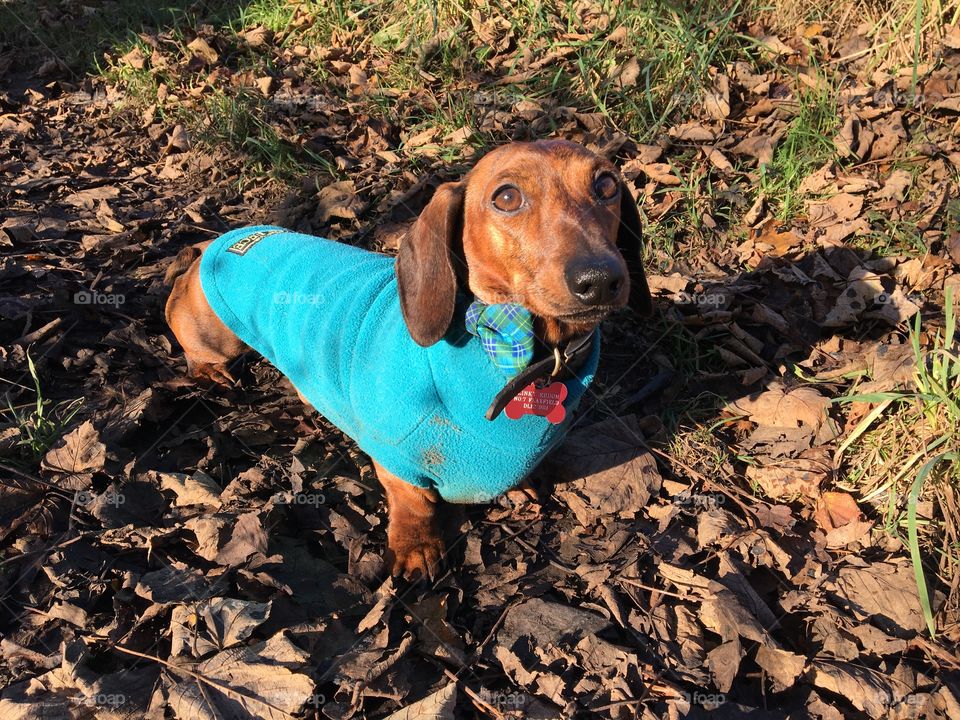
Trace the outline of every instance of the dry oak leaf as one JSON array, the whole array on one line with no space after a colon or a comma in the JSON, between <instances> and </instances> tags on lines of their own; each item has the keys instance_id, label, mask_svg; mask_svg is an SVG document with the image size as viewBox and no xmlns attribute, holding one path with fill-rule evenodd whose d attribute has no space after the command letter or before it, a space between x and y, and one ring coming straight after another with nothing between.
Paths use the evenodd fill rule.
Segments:
<instances>
[{"instance_id":1,"label":"dry oak leaf","mask_svg":"<svg viewBox=\"0 0 960 720\"><path fill-rule=\"evenodd\" d=\"M543 665L541 660L577 646L586 638L597 634L609 626L609 621L596 613L558 603L533 598L509 607L490 653L500 664L507 675L522 685L537 687L540 693L557 702L563 702L563 689L560 678ZM528 647L534 649L534 654L527 651Z\"/></svg>"},{"instance_id":2,"label":"dry oak leaf","mask_svg":"<svg viewBox=\"0 0 960 720\"><path fill-rule=\"evenodd\" d=\"M856 520L856 521L835 529L826 534L826 546L829 548L842 548L855 542L859 542L867 536L874 527L874 522L866 520Z\"/></svg>"},{"instance_id":3,"label":"dry oak leaf","mask_svg":"<svg viewBox=\"0 0 960 720\"><path fill-rule=\"evenodd\" d=\"M807 210L811 227L824 227L853 219L859 216L865 202L861 196L848 193L840 193L825 201L809 201Z\"/></svg>"},{"instance_id":4,"label":"dry oak leaf","mask_svg":"<svg viewBox=\"0 0 960 720\"><path fill-rule=\"evenodd\" d=\"M960 113L960 95L954 95L945 98L934 105L933 110L947 111L953 113Z\"/></svg>"},{"instance_id":5,"label":"dry oak leaf","mask_svg":"<svg viewBox=\"0 0 960 720\"><path fill-rule=\"evenodd\" d=\"M416 702L389 715L385 720L453 720L457 696L457 684L452 682L436 692Z\"/></svg>"},{"instance_id":6,"label":"dry oak leaf","mask_svg":"<svg viewBox=\"0 0 960 720\"><path fill-rule=\"evenodd\" d=\"M871 200L894 200L901 203L905 198L908 191L912 184L912 175L908 170L900 169L893 172L884 184L882 188L871 194Z\"/></svg>"},{"instance_id":7,"label":"dry oak leaf","mask_svg":"<svg viewBox=\"0 0 960 720\"><path fill-rule=\"evenodd\" d=\"M673 174L671 165L668 163L650 163L641 166L641 168L644 174L651 180L664 185L673 186L677 186L681 184L680 178Z\"/></svg>"},{"instance_id":8,"label":"dry oak leaf","mask_svg":"<svg viewBox=\"0 0 960 720\"><path fill-rule=\"evenodd\" d=\"M716 120L724 120L729 116L731 108L730 105L730 95L729 80L726 75L718 75L715 79L711 90L705 94L704 101L704 108L710 116Z\"/></svg>"},{"instance_id":9,"label":"dry oak leaf","mask_svg":"<svg viewBox=\"0 0 960 720\"><path fill-rule=\"evenodd\" d=\"M197 37L187 45L187 49L191 51L193 55L198 57L207 64L215 64L219 58L218 54L204 39Z\"/></svg>"},{"instance_id":10,"label":"dry oak leaf","mask_svg":"<svg viewBox=\"0 0 960 720\"><path fill-rule=\"evenodd\" d=\"M796 458L782 458L771 464L760 464L749 466L746 471L747 479L757 483L770 498L787 500L800 496L815 498L819 496L819 489L830 477L833 467L829 454L823 447L815 447L804 451Z\"/></svg>"},{"instance_id":11,"label":"dry oak leaf","mask_svg":"<svg viewBox=\"0 0 960 720\"><path fill-rule=\"evenodd\" d=\"M766 645L759 645L756 656L756 663L776 682L778 691L792 687L806 667L806 658L791 652Z\"/></svg>"},{"instance_id":12,"label":"dry oak leaf","mask_svg":"<svg viewBox=\"0 0 960 720\"><path fill-rule=\"evenodd\" d=\"M211 561L215 560L220 550L222 531L227 522L224 517L201 515L185 521L184 527L194 533L196 540L196 546L190 545L193 552L206 560Z\"/></svg>"},{"instance_id":13,"label":"dry oak leaf","mask_svg":"<svg viewBox=\"0 0 960 720\"><path fill-rule=\"evenodd\" d=\"M295 670L309 667L309 654L299 649L287 638L280 633L264 643L228 649L196 665L193 669L201 679L189 678L169 689L169 705L176 717L185 720L220 720L225 717L234 720L288 720L315 696L315 685L308 676Z\"/></svg>"},{"instance_id":14,"label":"dry oak leaf","mask_svg":"<svg viewBox=\"0 0 960 720\"><path fill-rule=\"evenodd\" d=\"M748 137L743 140L731 148L731 152L735 154L747 155L756 158L761 166L772 162L775 148L782 134L782 131L771 135L761 134Z\"/></svg>"},{"instance_id":15,"label":"dry oak leaf","mask_svg":"<svg viewBox=\"0 0 960 720\"><path fill-rule=\"evenodd\" d=\"M161 490L172 490L176 496L175 503L177 507L196 505L219 509L223 504L220 498L222 489L213 478L201 471L197 471L191 477L181 473L156 473L161 483Z\"/></svg>"},{"instance_id":16,"label":"dry oak leaf","mask_svg":"<svg viewBox=\"0 0 960 720\"><path fill-rule=\"evenodd\" d=\"M370 89L370 85L368 76L364 70L358 65L352 65L348 73L351 96L358 97L367 94Z\"/></svg>"},{"instance_id":17,"label":"dry oak leaf","mask_svg":"<svg viewBox=\"0 0 960 720\"><path fill-rule=\"evenodd\" d=\"M653 456L644 448L643 435L633 415L624 417L614 417L570 433L559 449L552 454L546 467L553 471L557 486L555 493L572 511L582 525L586 527L615 515L622 518L635 517L660 488L662 480Z\"/></svg>"},{"instance_id":18,"label":"dry oak leaf","mask_svg":"<svg viewBox=\"0 0 960 720\"><path fill-rule=\"evenodd\" d=\"M870 152L870 160L874 161L888 157L894 152L903 140L907 139L908 134L903 121L902 112L893 112L888 118L874 120L873 128L877 135Z\"/></svg>"},{"instance_id":19,"label":"dry oak leaf","mask_svg":"<svg viewBox=\"0 0 960 720\"><path fill-rule=\"evenodd\" d=\"M653 295L673 295L685 291L688 285L692 282L690 278L684 276L679 273L675 273L669 276L659 275L650 275L647 277L649 289Z\"/></svg>"},{"instance_id":20,"label":"dry oak leaf","mask_svg":"<svg viewBox=\"0 0 960 720\"><path fill-rule=\"evenodd\" d=\"M777 57L796 54L797 51L787 45L777 37L772 35L768 35L757 39L758 44L763 51L770 56Z\"/></svg>"},{"instance_id":21,"label":"dry oak leaf","mask_svg":"<svg viewBox=\"0 0 960 720\"><path fill-rule=\"evenodd\" d=\"M250 47L259 48L272 42L273 38L273 32L264 26L257 26L238 34Z\"/></svg>"},{"instance_id":22,"label":"dry oak leaf","mask_svg":"<svg viewBox=\"0 0 960 720\"><path fill-rule=\"evenodd\" d=\"M917 588L911 565L907 562L896 564L889 562L878 562L862 567L850 565L841 568L833 581L835 588L834 595L845 605L846 609L859 619L869 619L884 631L897 637L909 638L924 630L926 626L920 606Z\"/></svg>"},{"instance_id":23,"label":"dry oak leaf","mask_svg":"<svg viewBox=\"0 0 960 720\"><path fill-rule=\"evenodd\" d=\"M218 564L231 567L241 565L247 561L253 554L260 553L266 556L268 543L267 534L256 510L239 516L233 527L231 538L220 550L215 560Z\"/></svg>"},{"instance_id":24,"label":"dry oak leaf","mask_svg":"<svg viewBox=\"0 0 960 720\"><path fill-rule=\"evenodd\" d=\"M347 219L355 218L361 202L357 195L353 181L347 180L330 184L319 190L316 196L317 208L315 212L316 221L321 224L325 223L332 217Z\"/></svg>"},{"instance_id":25,"label":"dry oak leaf","mask_svg":"<svg viewBox=\"0 0 960 720\"><path fill-rule=\"evenodd\" d=\"M143 70L146 65L146 59L141 50L140 47L135 47L119 59L120 63L128 65L138 70Z\"/></svg>"},{"instance_id":26,"label":"dry oak leaf","mask_svg":"<svg viewBox=\"0 0 960 720\"><path fill-rule=\"evenodd\" d=\"M827 535L826 539L827 547L834 548L843 547L859 540L869 533L875 523L863 520L861 512L854 499L848 492L823 492L818 501L814 519Z\"/></svg>"},{"instance_id":27,"label":"dry oak leaf","mask_svg":"<svg viewBox=\"0 0 960 720\"><path fill-rule=\"evenodd\" d=\"M956 24L951 27L946 28L944 31L944 35L943 42L946 47L956 50L960 50L960 24Z\"/></svg>"},{"instance_id":28,"label":"dry oak leaf","mask_svg":"<svg viewBox=\"0 0 960 720\"><path fill-rule=\"evenodd\" d=\"M699 618L706 628L718 634L726 642L742 637L763 644L771 644L776 647L776 642L771 638L753 613L747 608L736 594L724 587L715 592L712 598L704 599Z\"/></svg>"},{"instance_id":29,"label":"dry oak leaf","mask_svg":"<svg viewBox=\"0 0 960 720\"><path fill-rule=\"evenodd\" d=\"M826 532L836 529L860 519L861 512L854 498L847 492L826 492L820 497L814 517L820 527Z\"/></svg>"},{"instance_id":30,"label":"dry oak leaf","mask_svg":"<svg viewBox=\"0 0 960 720\"><path fill-rule=\"evenodd\" d=\"M62 438L60 443L45 455L43 463L44 467L50 470L74 474L85 472L95 472L103 468L106 457L106 447L100 440L100 435L89 419Z\"/></svg>"},{"instance_id":31,"label":"dry oak leaf","mask_svg":"<svg viewBox=\"0 0 960 720\"><path fill-rule=\"evenodd\" d=\"M779 223L774 220L765 224L761 229L759 236L755 238L755 243L770 246L771 250L765 254L778 257L783 256L802 243L802 238L791 230L781 231Z\"/></svg>"},{"instance_id":32,"label":"dry oak leaf","mask_svg":"<svg viewBox=\"0 0 960 720\"><path fill-rule=\"evenodd\" d=\"M809 175L802 181L798 189L799 194L808 194L819 193L828 188L831 184L836 182L837 178L832 168L833 164L831 161Z\"/></svg>"},{"instance_id":33,"label":"dry oak leaf","mask_svg":"<svg viewBox=\"0 0 960 720\"><path fill-rule=\"evenodd\" d=\"M71 206L81 208L92 210L101 202L105 200L115 199L119 197L120 191L117 187L104 185L105 186L94 187L78 191L63 198L62 202Z\"/></svg>"},{"instance_id":34,"label":"dry oak leaf","mask_svg":"<svg viewBox=\"0 0 960 720\"><path fill-rule=\"evenodd\" d=\"M631 57L622 64L612 69L609 75L614 87L618 89L625 89L635 86L640 75L641 69L638 61L636 57Z\"/></svg>"},{"instance_id":35,"label":"dry oak leaf","mask_svg":"<svg viewBox=\"0 0 960 720\"><path fill-rule=\"evenodd\" d=\"M842 663L812 660L809 678L815 686L827 690L846 699L862 712L873 718L887 717L886 712L892 703L894 697L890 682L882 675L870 669L846 663Z\"/></svg>"},{"instance_id":36,"label":"dry oak leaf","mask_svg":"<svg viewBox=\"0 0 960 720\"><path fill-rule=\"evenodd\" d=\"M738 638L734 638L715 647L707 653L706 664L710 670L717 688L720 692L725 693L729 691L739 671L740 663L744 655L744 651Z\"/></svg>"},{"instance_id":37,"label":"dry oak leaf","mask_svg":"<svg viewBox=\"0 0 960 720\"><path fill-rule=\"evenodd\" d=\"M855 266L847 277L847 287L841 294L823 322L824 327L840 327L852 324L863 318L883 320L892 326L896 326L913 317L921 309L905 295L898 283L888 292L884 286L881 276L862 266Z\"/></svg>"},{"instance_id":38,"label":"dry oak leaf","mask_svg":"<svg viewBox=\"0 0 960 720\"><path fill-rule=\"evenodd\" d=\"M209 634L216 642L219 649L224 649L238 644L249 638L255 629L268 619L271 611L271 602L260 603L232 598L221 597L213 600L203 606L201 613Z\"/></svg>"},{"instance_id":39,"label":"dry oak leaf","mask_svg":"<svg viewBox=\"0 0 960 720\"><path fill-rule=\"evenodd\" d=\"M804 428L816 436L828 420L827 411L832 402L811 386L802 386L787 390L781 383L775 382L765 390L737 400L727 406L727 410L738 415L746 415L755 424L779 427Z\"/></svg>"},{"instance_id":40,"label":"dry oak leaf","mask_svg":"<svg viewBox=\"0 0 960 720\"><path fill-rule=\"evenodd\" d=\"M708 159L716 168L722 172L733 172L734 169L732 164L726 156L720 151L715 148L706 148L704 151Z\"/></svg>"},{"instance_id":41,"label":"dry oak leaf","mask_svg":"<svg viewBox=\"0 0 960 720\"><path fill-rule=\"evenodd\" d=\"M190 149L192 142L188 132L183 125L178 124L173 129L170 134L169 138L162 155L174 154L180 152L184 152Z\"/></svg>"},{"instance_id":42,"label":"dry oak leaf","mask_svg":"<svg viewBox=\"0 0 960 720\"><path fill-rule=\"evenodd\" d=\"M719 132L698 122L688 122L686 123L672 127L668 130L668 134L672 137L678 140L692 142L712 142L718 138Z\"/></svg>"},{"instance_id":43,"label":"dry oak leaf","mask_svg":"<svg viewBox=\"0 0 960 720\"><path fill-rule=\"evenodd\" d=\"M839 156L845 158L851 156L861 160L866 158L875 139L875 133L870 129L855 115L850 115L846 120L840 132L834 139L834 144Z\"/></svg>"},{"instance_id":44,"label":"dry oak leaf","mask_svg":"<svg viewBox=\"0 0 960 720\"><path fill-rule=\"evenodd\" d=\"M189 567L183 563L175 562L169 566L141 575L137 581L134 591L137 595L156 604L167 605L202 601L222 593L223 577L212 577L198 569Z\"/></svg>"}]
</instances>

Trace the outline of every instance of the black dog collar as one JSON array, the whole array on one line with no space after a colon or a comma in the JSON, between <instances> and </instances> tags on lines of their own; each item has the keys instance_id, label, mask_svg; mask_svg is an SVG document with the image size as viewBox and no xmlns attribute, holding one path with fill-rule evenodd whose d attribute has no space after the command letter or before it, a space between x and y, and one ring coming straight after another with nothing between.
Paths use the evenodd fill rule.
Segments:
<instances>
[{"instance_id":1,"label":"black dog collar","mask_svg":"<svg viewBox=\"0 0 960 720\"><path fill-rule=\"evenodd\" d=\"M495 396L485 415L488 420L493 421L516 395L531 383L542 383L549 379L562 380L573 376L575 372L586 360L592 349L592 338L595 331L571 339L562 351L555 347L552 354L530 365L507 382L503 389Z\"/></svg>"}]
</instances>

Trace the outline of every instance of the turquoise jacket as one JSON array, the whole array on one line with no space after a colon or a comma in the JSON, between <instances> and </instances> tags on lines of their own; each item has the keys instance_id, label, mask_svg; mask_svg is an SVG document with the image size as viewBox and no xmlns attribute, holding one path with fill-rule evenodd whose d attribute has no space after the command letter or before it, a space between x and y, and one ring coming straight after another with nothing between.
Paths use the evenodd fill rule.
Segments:
<instances>
[{"instance_id":1,"label":"turquoise jacket","mask_svg":"<svg viewBox=\"0 0 960 720\"><path fill-rule=\"evenodd\" d=\"M578 402L596 371L600 344L595 339L592 354L567 386L566 419L557 426L533 414L512 421L503 414L490 422L484 412L507 380L482 348L480 340L465 330L463 320L466 304L461 301L446 336L429 348L420 347L411 338L401 312L393 258L336 242L268 226L234 229L213 242L202 255L200 274L204 294L217 316L242 340L273 363L320 413L356 441L360 448L402 480L421 487L435 488L446 501L464 503L489 501L518 484L563 437Z\"/></svg>"}]
</instances>

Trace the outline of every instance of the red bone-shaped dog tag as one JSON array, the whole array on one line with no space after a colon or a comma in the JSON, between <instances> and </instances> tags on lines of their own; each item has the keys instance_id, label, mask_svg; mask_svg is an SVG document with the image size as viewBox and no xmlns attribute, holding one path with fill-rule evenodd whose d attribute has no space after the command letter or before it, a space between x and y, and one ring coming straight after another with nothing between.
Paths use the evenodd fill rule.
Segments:
<instances>
[{"instance_id":1,"label":"red bone-shaped dog tag","mask_svg":"<svg viewBox=\"0 0 960 720\"><path fill-rule=\"evenodd\" d=\"M568 393L566 385L561 382L555 382L539 388L533 382L519 392L506 406L504 411L507 417L513 420L518 419L527 414L543 416L551 423L557 424L563 421L566 413L563 403Z\"/></svg>"}]
</instances>

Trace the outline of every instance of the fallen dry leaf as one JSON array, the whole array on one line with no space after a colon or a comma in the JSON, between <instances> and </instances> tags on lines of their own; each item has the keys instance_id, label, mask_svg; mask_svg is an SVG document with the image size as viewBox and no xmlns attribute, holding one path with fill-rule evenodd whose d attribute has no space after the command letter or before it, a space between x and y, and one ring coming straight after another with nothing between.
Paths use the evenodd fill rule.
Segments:
<instances>
[{"instance_id":1,"label":"fallen dry leaf","mask_svg":"<svg viewBox=\"0 0 960 720\"><path fill-rule=\"evenodd\" d=\"M184 152L190 149L192 145L191 139L189 134L184 126L178 124L173 129L170 134L163 153L165 155L176 152Z\"/></svg>"},{"instance_id":2,"label":"fallen dry leaf","mask_svg":"<svg viewBox=\"0 0 960 720\"><path fill-rule=\"evenodd\" d=\"M736 154L747 155L756 158L760 165L770 164L773 159L774 152L780 136L779 134L760 134L748 137L735 145L731 148L731 152Z\"/></svg>"},{"instance_id":3,"label":"fallen dry leaf","mask_svg":"<svg viewBox=\"0 0 960 720\"><path fill-rule=\"evenodd\" d=\"M100 441L100 435L89 420L83 423L65 436L54 448L47 452L44 458L44 465L47 469L72 474L97 471L103 468L106 458L106 445Z\"/></svg>"},{"instance_id":4,"label":"fallen dry leaf","mask_svg":"<svg viewBox=\"0 0 960 720\"><path fill-rule=\"evenodd\" d=\"M902 561L898 563L879 562L861 567L849 565L840 568L833 580L835 591L848 611L858 619L870 621L895 637L909 638L922 631L926 626L920 606L916 584L909 561Z\"/></svg>"},{"instance_id":5,"label":"fallen dry leaf","mask_svg":"<svg viewBox=\"0 0 960 720\"><path fill-rule=\"evenodd\" d=\"M187 49L195 56L199 58L206 64L213 65L218 61L219 57L218 53L213 49L207 41L200 37L197 37L187 44Z\"/></svg>"},{"instance_id":6,"label":"fallen dry leaf","mask_svg":"<svg viewBox=\"0 0 960 720\"><path fill-rule=\"evenodd\" d=\"M220 496L222 489L210 476L199 470L191 476L179 473L158 473L161 489L174 491L176 498L175 502L179 506L205 506L216 509L222 506Z\"/></svg>"},{"instance_id":7,"label":"fallen dry leaf","mask_svg":"<svg viewBox=\"0 0 960 720\"><path fill-rule=\"evenodd\" d=\"M717 120L724 120L730 115L730 92L729 79L724 75L718 75L714 80L712 87L704 96L704 108L710 116Z\"/></svg>"},{"instance_id":8,"label":"fallen dry leaf","mask_svg":"<svg viewBox=\"0 0 960 720\"><path fill-rule=\"evenodd\" d=\"M775 681L777 687L780 691L793 687L797 680L804 671L807 661L805 657L786 650L766 645L760 645L757 650L756 659L757 664Z\"/></svg>"},{"instance_id":9,"label":"fallen dry leaf","mask_svg":"<svg viewBox=\"0 0 960 720\"><path fill-rule=\"evenodd\" d=\"M861 518L862 514L854 499L849 493L828 491L823 493L818 502L816 512L814 516L819 526L826 532L830 531L848 524Z\"/></svg>"},{"instance_id":10,"label":"fallen dry leaf","mask_svg":"<svg viewBox=\"0 0 960 720\"><path fill-rule=\"evenodd\" d=\"M893 701L893 694L890 683L881 675L866 668L857 667L848 663L837 663L815 660L811 664L810 674L813 684L847 699L856 707L870 717L883 717Z\"/></svg>"},{"instance_id":11,"label":"fallen dry leaf","mask_svg":"<svg viewBox=\"0 0 960 720\"><path fill-rule=\"evenodd\" d=\"M646 505L652 495L660 489L661 479L656 463L644 446L641 433L633 416L623 418L615 417L584 429L571 432L560 447L547 461L556 485L555 492L572 510L581 524L586 527L614 513L621 517L633 517Z\"/></svg>"},{"instance_id":12,"label":"fallen dry leaf","mask_svg":"<svg viewBox=\"0 0 960 720\"><path fill-rule=\"evenodd\" d=\"M389 715L386 720L445 720L453 720L457 697L457 684L452 682L436 692L408 706Z\"/></svg>"},{"instance_id":13,"label":"fallen dry leaf","mask_svg":"<svg viewBox=\"0 0 960 720\"><path fill-rule=\"evenodd\" d=\"M169 703L177 718L184 720L215 720L226 717L242 720L287 720L307 704L315 694L315 684L307 675L292 670L289 666L302 667L309 656L283 636L277 636L256 645L229 649L217 654L195 666L197 680L189 676L169 689Z\"/></svg>"},{"instance_id":14,"label":"fallen dry leaf","mask_svg":"<svg viewBox=\"0 0 960 720\"><path fill-rule=\"evenodd\" d=\"M745 415L753 422L761 426L792 428L798 428L814 437L824 438L824 429L827 429L827 436L832 437L829 427L827 411L831 404L829 400L811 386L801 386L789 389L779 383L774 383L765 390L740 399L728 405L728 411L738 415Z\"/></svg>"},{"instance_id":15,"label":"fallen dry leaf","mask_svg":"<svg viewBox=\"0 0 960 720\"><path fill-rule=\"evenodd\" d=\"M354 218L360 205L355 189L353 181L347 180L333 183L321 188L316 196L316 210L315 215L319 223L324 224L334 217L349 219Z\"/></svg>"},{"instance_id":16,"label":"fallen dry leaf","mask_svg":"<svg viewBox=\"0 0 960 720\"><path fill-rule=\"evenodd\" d=\"M780 500L790 500L798 497L817 498L820 493L820 489L829 479L833 472L833 465L828 453L821 448L811 448L802 452L798 457L780 458L773 462L755 464L748 467L746 471L747 478L758 484L769 497Z\"/></svg>"},{"instance_id":17,"label":"fallen dry leaf","mask_svg":"<svg viewBox=\"0 0 960 720\"><path fill-rule=\"evenodd\" d=\"M853 219L860 215L865 200L860 196L847 193L840 193L825 201L808 201L807 210L811 225L815 227L824 227Z\"/></svg>"},{"instance_id":18,"label":"fallen dry leaf","mask_svg":"<svg viewBox=\"0 0 960 720\"><path fill-rule=\"evenodd\" d=\"M673 174L671 165L667 163L650 163L642 166L642 170L651 181L669 186L677 186L681 184L680 178Z\"/></svg>"}]
</instances>

